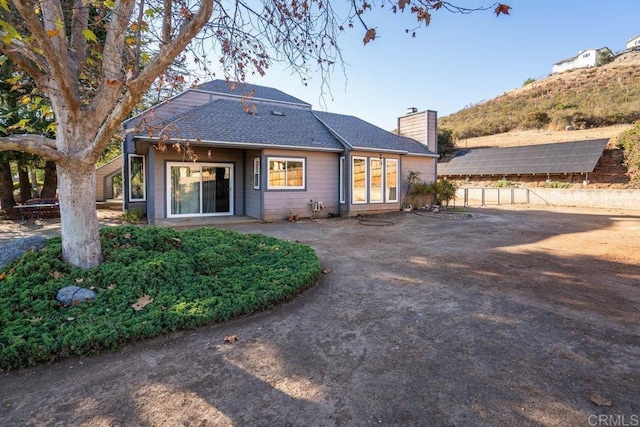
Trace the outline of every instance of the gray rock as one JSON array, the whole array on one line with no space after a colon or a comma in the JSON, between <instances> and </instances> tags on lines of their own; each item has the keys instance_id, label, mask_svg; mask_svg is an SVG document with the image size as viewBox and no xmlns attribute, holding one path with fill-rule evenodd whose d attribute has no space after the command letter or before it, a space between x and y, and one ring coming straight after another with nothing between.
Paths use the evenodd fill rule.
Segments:
<instances>
[{"instance_id":1,"label":"gray rock","mask_svg":"<svg viewBox=\"0 0 640 427\"><path fill-rule=\"evenodd\" d=\"M0 246L0 270L7 264L19 258L28 251L32 250L36 251L41 249L46 243L47 239L42 236L32 236L28 237L17 239L7 244Z\"/></svg>"},{"instance_id":2,"label":"gray rock","mask_svg":"<svg viewBox=\"0 0 640 427\"><path fill-rule=\"evenodd\" d=\"M95 299L96 293L92 290L73 285L74 286L67 286L59 290L56 296L56 300L66 306L86 302Z\"/></svg>"}]
</instances>

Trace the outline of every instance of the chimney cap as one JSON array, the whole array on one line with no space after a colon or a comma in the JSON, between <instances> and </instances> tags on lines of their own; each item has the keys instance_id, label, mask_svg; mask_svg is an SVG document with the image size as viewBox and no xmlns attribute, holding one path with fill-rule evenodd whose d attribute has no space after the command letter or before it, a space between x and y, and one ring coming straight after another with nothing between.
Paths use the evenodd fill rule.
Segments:
<instances>
[{"instance_id":1,"label":"chimney cap","mask_svg":"<svg viewBox=\"0 0 640 427\"><path fill-rule=\"evenodd\" d=\"M408 107L406 113L407 115L412 114L417 112L417 108L415 107Z\"/></svg>"}]
</instances>

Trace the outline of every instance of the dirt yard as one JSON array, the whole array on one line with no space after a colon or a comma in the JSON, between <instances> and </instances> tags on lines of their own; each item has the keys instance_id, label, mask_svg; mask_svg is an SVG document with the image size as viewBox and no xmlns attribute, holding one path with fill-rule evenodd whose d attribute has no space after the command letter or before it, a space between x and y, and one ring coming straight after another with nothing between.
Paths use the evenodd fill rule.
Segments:
<instances>
[{"instance_id":1,"label":"dirt yard","mask_svg":"<svg viewBox=\"0 0 640 427\"><path fill-rule=\"evenodd\" d=\"M21 371L0 373L0 426L139 426L274 426L404 425L437 426L588 426L599 416L629 423L640 418L640 211L505 208L471 210L465 214L439 215L400 213L360 220L353 218L235 226L240 232L258 232L313 245L327 271L314 288L276 309L217 325L137 343L116 353L68 360ZM224 344L224 337L233 334L240 338L235 344Z\"/></svg>"}]
</instances>

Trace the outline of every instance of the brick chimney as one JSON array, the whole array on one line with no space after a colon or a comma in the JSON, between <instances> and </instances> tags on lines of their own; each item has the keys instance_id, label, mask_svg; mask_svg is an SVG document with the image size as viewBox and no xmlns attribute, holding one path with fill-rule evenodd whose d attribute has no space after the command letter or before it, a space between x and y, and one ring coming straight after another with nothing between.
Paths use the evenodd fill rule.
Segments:
<instances>
[{"instance_id":1,"label":"brick chimney","mask_svg":"<svg viewBox=\"0 0 640 427\"><path fill-rule=\"evenodd\" d=\"M407 114L398 118L397 131L399 135L415 139L423 144L433 153L437 153L437 112L432 110L418 112L414 106L407 108Z\"/></svg>"}]
</instances>

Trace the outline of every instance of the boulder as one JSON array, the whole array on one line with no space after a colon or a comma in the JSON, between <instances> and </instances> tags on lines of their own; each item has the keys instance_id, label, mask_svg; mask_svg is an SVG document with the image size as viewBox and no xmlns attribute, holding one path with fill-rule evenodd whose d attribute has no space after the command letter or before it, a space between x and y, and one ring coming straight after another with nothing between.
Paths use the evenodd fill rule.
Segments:
<instances>
[{"instance_id":1,"label":"boulder","mask_svg":"<svg viewBox=\"0 0 640 427\"><path fill-rule=\"evenodd\" d=\"M19 258L28 251L37 251L45 246L47 239L42 236L29 236L31 237L20 238L4 245L0 246L0 270L7 264Z\"/></svg>"},{"instance_id":2,"label":"boulder","mask_svg":"<svg viewBox=\"0 0 640 427\"><path fill-rule=\"evenodd\" d=\"M92 290L73 285L71 286L67 286L59 290L56 296L56 300L65 306L67 306L86 302L95 299L96 293Z\"/></svg>"}]
</instances>

